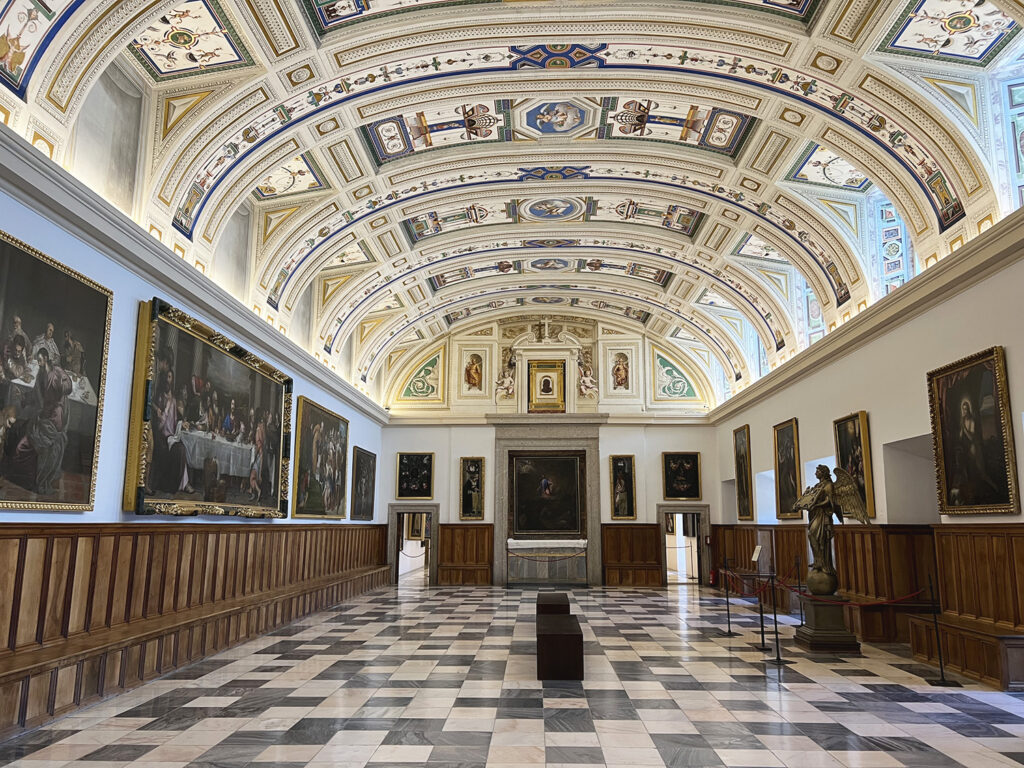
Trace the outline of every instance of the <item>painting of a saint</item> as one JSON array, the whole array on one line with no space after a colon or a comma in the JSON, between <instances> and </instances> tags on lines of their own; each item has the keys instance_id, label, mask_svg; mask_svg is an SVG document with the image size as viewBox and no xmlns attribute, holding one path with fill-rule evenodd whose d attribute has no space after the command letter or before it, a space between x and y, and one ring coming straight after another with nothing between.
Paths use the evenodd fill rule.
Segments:
<instances>
[{"instance_id":1,"label":"painting of a saint","mask_svg":"<svg viewBox=\"0 0 1024 768\"><path fill-rule=\"evenodd\" d=\"M843 469L850 474L858 488L869 517L875 517L872 481L871 458L867 414L864 410L834 421L834 435L836 466Z\"/></svg>"},{"instance_id":2,"label":"painting of a saint","mask_svg":"<svg viewBox=\"0 0 1024 768\"><path fill-rule=\"evenodd\" d=\"M108 290L0 232L0 446L0 508L81 510L92 509L112 300Z\"/></svg>"},{"instance_id":3,"label":"painting of a saint","mask_svg":"<svg viewBox=\"0 0 1024 768\"><path fill-rule=\"evenodd\" d=\"M802 517L802 512L793 510L794 505L799 497L801 488L801 472L799 454L798 429L797 420L794 418L773 427L775 456L776 510L776 517L781 519Z\"/></svg>"},{"instance_id":4,"label":"painting of a saint","mask_svg":"<svg viewBox=\"0 0 1024 768\"><path fill-rule=\"evenodd\" d=\"M464 368L464 380L467 392L482 391L483 381L483 361L481 355L474 353L469 355Z\"/></svg>"},{"instance_id":5,"label":"painting of a saint","mask_svg":"<svg viewBox=\"0 0 1024 768\"><path fill-rule=\"evenodd\" d=\"M353 456L351 520L372 521L374 516L375 480L376 458L375 454L362 448L355 446L353 450Z\"/></svg>"},{"instance_id":6,"label":"painting of a saint","mask_svg":"<svg viewBox=\"0 0 1024 768\"><path fill-rule=\"evenodd\" d=\"M636 519L635 492L635 473L634 456L630 455L610 456L611 499L612 503L611 516L612 520Z\"/></svg>"},{"instance_id":7,"label":"painting of a saint","mask_svg":"<svg viewBox=\"0 0 1024 768\"><path fill-rule=\"evenodd\" d=\"M750 436L749 425L744 425L733 432L737 515L739 520L754 520L751 467Z\"/></svg>"},{"instance_id":8,"label":"painting of a saint","mask_svg":"<svg viewBox=\"0 0 1024 768\"><path fill-rule=\"evenodd\" d=\"M583 535L585 523L584 495L585 481L585 452L514 452L509 453L509 486L512 492L509 527L514 538L541 538L578 537Z\"/></svg>"},{"instance_id":9,"label":"painting of a saint","mask_svg":"<svg viewBox=\"0 0 1024 768\"><path fill-rule=\"evenodd\" d=\"M293 511L294 517L323 517L344 518L346 514L346 497L348 462L348 420L303 397L299 397L296 424L296 453L294 487L295 501ZM224 420L227 425L230 416Z\"/></svg>"},{"instance_id":10,"label":"painting of a saint","mask_svg":"<svg viewBox=\"0 0 1024 768\"><path fill-rule=\"evenodd\" d=\"M615 353L612 366L612 376L613 390L628 390L630 387L629 381L630 373L630 369L628 356L624 352Z\"/></svg>"},{"instance_id":11,"label":"painting of a saint","mask_svg":"<svg viewBox=\"0 0 1024 768\"><path fill-rule=\"evenodd\" d=\"M484 520L483 488L484 484L484 459L480 457L463 457L460 462L460 481L461 485L460 520Z\"/></svg>"},{"instance_id":12,"label":"painting of a saint","mask_svg":"<svg viewBox=\"0 0 1024 768\"><path fill-rule=\"evenodd\" d=\"M1019 513L1019 504L1015 456L1004 352L1002 347L995 347L928 373L929 394L938 484L939 510L942 514Z\"/></svg>"}]
</instances>

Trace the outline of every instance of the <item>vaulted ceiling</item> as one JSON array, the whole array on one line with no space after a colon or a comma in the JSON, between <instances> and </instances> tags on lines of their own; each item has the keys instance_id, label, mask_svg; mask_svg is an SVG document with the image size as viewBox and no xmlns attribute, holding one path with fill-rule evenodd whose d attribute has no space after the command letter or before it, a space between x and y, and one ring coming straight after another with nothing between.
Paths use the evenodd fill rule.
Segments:
<instances>
[{"instance_id":1,"label":"vaulted ceiling","mask_svg":"<svg viewBox=\"0 0 1024 768\"><path fill-rule=\"evenodd\" d=\"M1011 54L1024 13L1021 0L914 0L906 5L867 0L741 0L731 2L544 0L64 0L8 0L0 18L0 117L55 160L69 166L76 121L97 78L114 62L145 86L141 195L129 215L198 268L210 271L233 215L243 204L255 211L247 287L239 299L281 330L290 331L297 305L312 291L311 352L368 392L389 351L429 343L478 319L558 312L627 324L667 345L681 339L705 347L736 391L807 346L806 321L786 277L802 280L815 297L826 332L883 297L870 276L875 267L847 213L869 188L883 194L900 217L920 270L946 255L1007 213L995 186L995 159L970 125L973 98L976 125L983 74ZM748 322L764 352L759 362L722 311Z\"/></svg>"}]
</instances>

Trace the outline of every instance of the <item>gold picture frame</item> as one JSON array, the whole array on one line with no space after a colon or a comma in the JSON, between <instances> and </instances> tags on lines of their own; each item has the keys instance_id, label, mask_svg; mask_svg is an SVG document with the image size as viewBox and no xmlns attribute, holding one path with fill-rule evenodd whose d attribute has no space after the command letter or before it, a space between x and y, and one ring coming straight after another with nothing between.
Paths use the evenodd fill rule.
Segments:
<instances>
[{"instance_id":1,"label":"gold picture frame","mask_svg":"<svg viewBox=\"0 0 1024 768\"><path fill-rule=\"evenodd\" d=\"M396 455L396 475L395 498L403 500L433 500L434 464L435 453L431 452L401 452Z\"/></svg>"},{"instance_id":2,"label":"gold picture frame","mask_svg":"<svg viewBox=\"0 0 1024 768\"><path fill-rule=\"evenodd\" d=\"M423 541L426 539L425 530L427 513L406 513L405 518L405 539L413 541Z\"/></svg>"},{"instance_id":3,"label":"gold picture frame","mask_svg":"<svg viewBox=\"0 0 1024 768\"><path fill-rule=\"evenodd\" d=\"M459 489L459 520L464 521L483 521L485 516L485 457L460 457ZM479 504L479 512L471 510L467 514L467 506L471 507L475 504Z\"/></svg>"},{"instance_id":4,"label":"gold picture frame","mask_svg":"<svg viewBox=\"0 0 1024 768\"><path fill-rule=\"evenodd\" d=\"M609 455L610 477L611 520L637 520L636 497L636 482L635 455Z\"/></svg>"},{"instance_id":5,"label":"gold picture frame","mask_svg":"<svg viewBox=\"0 0 1024 768\"><path fill-rule=\"evenodd\" d=\"M2 443L0 443L0 510L39 511L90 511L94 509L103 416L113 301L113 291L8 234L0 230L0 264L5 278L0 287L0 303L4 308L0 323L0 352L17 333L24 341L23 358L15 364L22 376L14 377L6 359L0 359L0 370L7 370L6 381L0 381L0 441L17 440L22 432L32 446L30 421L22 416L16 402L34 393L40 361L31 351L37 340L29 335L36 331L47 347L68 332L70 344L79 343L75 357L80 369L76 374L73 363L60 359L52 366L60 386L71 383L64 434L70 437L77 433L78 441L67 440L59 458L48 464L51 469L41 473L38 453L34 471L26 474L22 483L15 470L8 474ZM77 448L82 479L77 496L71 493L64 481L69 452ZM84 323L76 322L75 313L91 312L81 302L96 302L95 313L82 348ZM13 317L29 316L28 327L13 324ZM54 325L54 333L47 337L47 325ZM41 295L45 284L47 296Z\"/></svg>"},{"instance_id":6,"label":"gold picture frame","mask_svg":"<svg viewBox=\"0 0 1024 768\"><path fill-rule=\"evenodd\" d=\"M802 511L794 511L793 506L800 497L802 488L802 471L800 460L798 422L795 417L773 426L773 445L775 481L776 519L796 519L802 517Z\"/></svg>"},{"instance_id":7,"label":"gold picture frame","mask_svg":"<svg viewBox=\"0 0 1024 768\"><path fill-rule=\"evenodd\" d=\"M701 452L662 452L661 457L663 499L675 501L702 501ZM695 491L687 492L687 481L695 484Z\"/></svg>"},{"instance_id":8,"label":"gold picture frame","mask_svg":"<svg viewBox=\"0 0 1024 768\"><path fill-rule=\"evenodd\" d=\"M737 507L737 519L741 521L754 521L754 491L752 481L750 431L749 424L736 428L733 432L733 439L735 474L735 484Z\"/></svg>"},{"instance_id":9,"label":"gold picture frame","mask_svg":"<svg viewBox=\"0 0 1024 768\"><path fill-rule=\"evenodd\" d=\"M836 466L845 470L853 477L861 492L869 518L875 518L875 506L868 417L866 411L859 411L833 421L833 426Z\"/></svg>"},{"instance_id":10,"label":"gold picture frame","mask_svg":"<svg viewBox=\"0 0 1024 768\"><path fill-rule=\"evenodd\" d=\"M325 519L346 519L348 463L349 420L301 395L297 400L295 426L295 438L292 518ZM321 454L324 447L316 445L318 439L324 441L329 449L326 460ZM309 511L324 507L324 512ZM312 415L314 420L307 424L308 417Z\"/></svg>"},{"instance_id":11,"label":"gold picture frame","mask_svg":"<svg viewBox=\"0 0 1024 768\"><path fill-rule=\"evenodd\" d=\"M936 470L938 509L944 515L995 514L1019 514L1020 508L1016 461L1004 348L997 345L927 373L930 414Z\"/></svg>"},{"instance_id":12,"label":"gold picture frame","mask_svg":"<svg viewBox=\"0 0 1024 768\"><path fill-rule=\"evenodd\" d=\"M530 360L528 364L528 413L565 413L566 407L566 365L564 360Z\"/></svg>"},{"instance_id":13,"label":"gold picture frame","mask_svg":"<svg viewBox=\"0 0 1024 768\"><path fill-rule=\"evenodd\" d=\"M292 379L200 321L160 299L140 303L134 370L123 507L128 512L181 516L230 515L253 518L282 518L288 515L292 402ZM155 380L163 376L171 393L179 392L178 378L193 385L200 377L210 384L213 395L208 401L206 421L168 416L177 422L178 429L168 430L161 414L161 388ZM231 439L224 428L236 411L222 411L212 405L218 402L212 380L214 373L240 390L259 387L260 401L270 405L253 406L248 443L240 434ZM163 450L157 443L157 433L173 431ZM202 471L202 492L193 487L190 480ZM171 475L172 485L157 490L155 480L165 480ZM189 341L193 341L191 361L182 353ZM201 374L185 377L176 375L178 368ZM238 375L250 377L245 382L233 380ZM163 394L165 404L176 399ZM261 503L266 490L267 503Z\"/></svg>"}]
</instances>

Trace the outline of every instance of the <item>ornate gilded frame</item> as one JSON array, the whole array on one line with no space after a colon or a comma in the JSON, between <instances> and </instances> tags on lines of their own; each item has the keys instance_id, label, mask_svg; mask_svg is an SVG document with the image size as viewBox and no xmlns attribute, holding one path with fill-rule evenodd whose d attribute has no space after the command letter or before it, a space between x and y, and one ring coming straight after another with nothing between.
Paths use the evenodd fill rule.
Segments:
<instances>
[{"instance_id":1,"label":"ornate gilded frame","mask_svg":"<svg viewBox=\"0 0 1024 768\"><path fill-rule=\"evenodd\" d=\"M609 466L610 472L609 476L610 504L610 519L614 521L627 520L637 520L636 493L636 470L635 455L609 455ZM632 513L631 515L620 516L615 514L615 461L618 459L627 459L632 477L631 492L630 496Z\"/></svg>"},{"instance_id":2,"label":"ornate gilded frame","mask_svg":"<svg viewBox=\"0 0 1024 768\"><path fill-rule=\"evenodd\" d=\"M939 514L944 515L1020 514L1020 506L1016 460L1004 347L995 346L928 372L929 409L936 469L936 486ZM942 432L942 417L938 391L938 382L942 377L989 361L992 361L995 377L996 399L999 409L1000 430L1003 438L1003 457L1006 473L1008 500L1007 504L967 506L951 506L946 503L948 480L945 469L945 447Z\"/></svg>"},{"instance_id":3,"label":"ornate gilded frame","mask_svg":"<svg viewBox=\"0 0 1024 768\"><path fill-rule=\"evenodd\" d=\"M564 360L529 360L528 365L528 413L566 413L566 365ZM551 376L553 383L553 391L550 397L539 393L540 380L545 376Z\"/></svg>"},{"instance_id":4,"label":"ornate gilded frame","mask_svg":"<svg viewBox=\"0 0 1024 768\"><path fill-rule=\"evenodd\" d=\"M0 241L21 250L25 255L32 257L44 264L102 294L106 300L106 314L104 324L102 350L99 380L96 387L97 403L96 428L93 445L93 456L88 497L88 502L75 503L48 501L5 501L0 498L0 510L39 511L92 511L95 507L95 498L105 395L105 388L111 326L113 299L113 292L109 289L5 232L0 229Z\"/></svg>"},{"instance_id":5,"label":"ornate gilded frame","mask_svg":"<svg viewBox=\"0 0 1024 768\"><path fill-rule=\"evenodd\" d=\"M432 500L434 495L435 457L435 452L401 452L396 455L395 500ZM430 491L429 495L421 496L400 495L400 465L402 456L430 456Z\"/></svg>"},{"instance_id":6,"label":"ornate gilded frame","mask_svg":"<svg viewBox=\"0 0 1024 768\"><path fill-rule=\"evenodd\" d=\"M751 458L752 454L749 423L733 430L733 445L737 506L737 519L741 521L751 521L755 519L754 506L755 499L752 479ZM739 483L741 471L746 480L749 493L749 508L744 515L744 510L740 509ZM740 457L737 451L737 437L742 434L745 438L746 451L744 465L740 467Z\"/></svg>"},{"instance_id":7,"label":"ornate gilded frame","mask_svg":"<svg viewBox=\"0 0 1024 768\"><path fill-rule=\"evenodd\" d=\"M350 495L350 519L354 521L372 522L375 515L376 475L377 454L353 444L351 466L352 485ZM357 470L357 465L362 461L372 462L371 480L373 485L370 496L370 514L369 518L361 516L355 517Z\"/></svg>"},{"instance_id":8,"label":"ornate gilded frame","mask_svg":"<svg viewBox=\"0 0 1024 768\"><path fill-rule=\"evenodd\" d=\"M292 379L260 358L196 319L158 298L140 304L135 356L123 504L124 510L138 514L163 514L177 516L211 515L256 518L283 518L287 516L290 467L292 401ZM280 460L276 507L261 507L210 502L151 499L146 494L146 481L153 441L153 433L149 415L153 384L153 373L159 334L159 321L163 321L232 357L255 372L281 385L283 390L282 398Z\"/></svg>"},{"instance_id":9,"label":"ornate gilded frame","mask_svg":"<svg viewBox=\"0 0 1024 768\"><path fill-rule=\"evenodd\" d=\"M875 517L875 507L869 429L867 412L862 410L834 420L833 425L833 431L836 465L840 466L840 454L839 437L841 426L856 419L859 427L860 442L864 467L865 485L865 505L869 519Z\"/></svg>"},{"instance_id":10,"label":"ornate gilded frame","mask_svg":"<svg viewBox=\"0 0 1024 768\"><path fill-rule=\"evenodd\" d=\"M661 457L663 500L670 501L698 501L702 500L701 452L662 452ZM670 496L668 492L666 466L666 458L670 456L691 456L696 457L697 467L697 495L693 496Z\"/></svg>"},{"instance_id":11,"label":"ornate gilded frame","mask_svg":"<svg viewBox=\"0 0 1024 768\"><path fill-rule=\"evenodd\" d=\"M776 519L800 519L803 515L802 511L783 510L782 506L780 486L780 472L778 448L778 437L780 432L788 427L792 427L793 437L794 463L796 499L799 499L802 488L802 469L800 459L798 422L795 417L773 426L773 461L775 473L775 483Z\"/></svg>"},{"instance_id":12,"label":"ornate gilded frame","mask_svg":"<svg viewBox=\"0 0 1024 768\"><path fill-rule=\"evenodd\" d=\"M349 428L349 420L320 405L314 401L304 396L298 396L297 401L295 427L295 443L293 467L293 481L292 486L293 494L291 518L321 519L346 519L348 514L347 510L349 502L348 491L348 475L351 468L348 464ZM298 502L298 491L300 479L300 465L301 449L303 442L302 427L302 417L307 405L345 424L345 438L344 454L346 462L345 476L341 485L342 491L345 495L342 504L343 512L339 514L323 514L303 513L297 512Z\"/></svg>"},{"instance_id":13,"label":"ornate gilded frame","mask_svg":"<svg viewBox=\"0 0 1024 768\"><path fill-rule=\"evenodd\" d=\"M485 518L485 457L461 457L460 460L458 497L459 499L459 517L460 521L477 521L482 522ZM463 483L466 470L466 466L468 462L479 462L480 493L481 499L481 512L479 516L469 516L465 515L462 505L462 492L461 488Z\"/></svg>"}]
</instances>

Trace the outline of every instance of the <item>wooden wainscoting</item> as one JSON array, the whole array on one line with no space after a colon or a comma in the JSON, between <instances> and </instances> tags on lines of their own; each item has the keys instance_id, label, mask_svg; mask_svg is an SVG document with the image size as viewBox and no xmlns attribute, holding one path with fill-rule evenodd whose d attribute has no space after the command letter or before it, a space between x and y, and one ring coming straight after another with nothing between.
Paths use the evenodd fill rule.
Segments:
<instances>
[{"instance_id":1,"label":"wooden wainscoting","mask_svg":"<svg viewBox=\"0 0 1024 768\"><path fill-rule=\"evenodd\" d=\"M1024 690L1024 525L951 524L933 526L941 608L940 628L947 665L959 672L1009 690ZM931 617L913 617L911 621L911 646L916 658L933 662L937 661Z\"/></svg>"},{"instance_id":2,"label":"wooden wainscoting","mask_svg":"<svg viewBox=\"0 0 1024 768\"><path fill-rule=\"evenodd\" d=\"M927 591L929 574L935 575L934 539L931 525L860 525L848 524L835 527L835 553L841 598L855 602L873 602L894 600L924 589L924 593L918 598L892 605L845 607L848 628L866 642L910 642L909 620L911 615L929 611L930 605Z\"/></svg>"},{"instance_id":3,"label":"wooden wainscoting","mask_svg":"<svg viewBox=\"0 0 1024 768\"><path fill-rule=\"evenodd\" d=\"M0 737L31 727L107 695L114 694L311 613L388 583L385 525L258 525L129 523L81 525L0 525L0 637L6 640L0 655Z\"/></svg>"},{"instance_id":4,"label":"wooden wainscoting","mask_svg":"<svg viewBox=\"0 0 1024 768\"><path fill-rule=\"evenodd\" d=\"M727 557L730 570L739 575L745 591L750 592L757 588L760 582L755 574L767 574L773 570L781 580L796 583L796 557L800 558L799 576L801 581L806 580L807 566L807 527L802 524L774 525L733 525L712 525L712 551L714 559L713 569L720 570ZM778 612L789 613L797 611L797 598L791 591L780 584L774 588L775 605ZM757 544L762 546L761 556L756 566L750 559ZM764 601L770 606L772 597L772 590L768 589L763 594ZM722 579L716 579L716 584L721 587Z\"/></svg>"},{"instance_id":5,"label":"wooden wainscoting","mask_svg":"<svg viewBox=\"0 0 1024 768\"><path fill-rule=\"evenodd\" d=\"M611 523L602 525L602 564L604 584L608 586L659 587L664 585L664 561L666 545L660 524Z\"/></svg>"},{"instance_id":6,"label":"wooden wainscoting","mask_svg":"<svg viewBox=\"0 0 1024 768\"><path fill-rule=\"evenodd\" d=\"M493 524L443 524L439 526L438 543L438 566L437 577L439 586L468 585L491 585L493 574Z\"/></svg>"}]
</instances>

